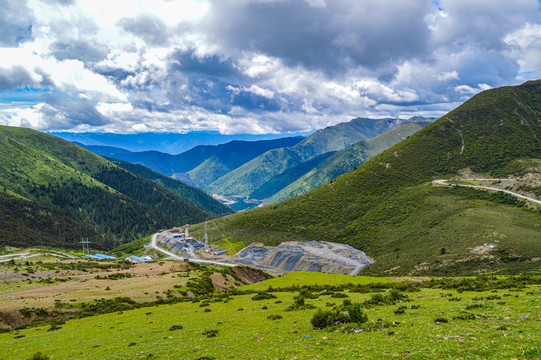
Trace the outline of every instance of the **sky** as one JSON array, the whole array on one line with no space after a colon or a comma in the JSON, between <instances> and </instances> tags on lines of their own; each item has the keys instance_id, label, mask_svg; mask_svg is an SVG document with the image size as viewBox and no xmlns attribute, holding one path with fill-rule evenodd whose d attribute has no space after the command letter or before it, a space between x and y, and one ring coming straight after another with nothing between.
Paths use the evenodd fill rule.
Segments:
<instances>
[{"instance_id":1,"label":"sky","mask_svg":"<svg viewBox=\"0 0 541 360\"><path fill-rule=\"evenodd\" d=\"M538 0L231 0L0 0L0 125L20 126L49 131L132 133L145 132L184 132L198 130L216 130L224 134L258 134L309 131L359 117L409 117L417 115L439 117L480 91L500 86L519 84L527 80L541 78L541 12Z\"/></svg>"}]
</instances>

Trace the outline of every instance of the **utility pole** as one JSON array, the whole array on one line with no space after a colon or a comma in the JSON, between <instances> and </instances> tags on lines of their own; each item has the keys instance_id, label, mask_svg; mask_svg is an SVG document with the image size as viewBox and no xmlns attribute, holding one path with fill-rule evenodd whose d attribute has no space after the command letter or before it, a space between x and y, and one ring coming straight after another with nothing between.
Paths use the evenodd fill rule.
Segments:
<instances>
[{"instance_id":1,"label":"utility pole","mask_svg":"<svg viewBox=\"0 0 541 360\"><path fill-rule=\"evenodd\" d=\"M85 256L85 245L86 243L86 248L87 256L89 253L89 245L87 244L91 243L88 241L88 237L84 238L82 236L81 241L83 252L83 256Z\"/></svg>"},{"instance_id":2,"label":"utility pole","mask_svg":"<svg viewBox=\"0 0 541 360\"><path fill-rule=\"evenodd\" d=\"M206 247L208 248L208 241L207 226L207 220L205 220L205 232L204 236L205 242Z\"/></svg>"}]
</instances>

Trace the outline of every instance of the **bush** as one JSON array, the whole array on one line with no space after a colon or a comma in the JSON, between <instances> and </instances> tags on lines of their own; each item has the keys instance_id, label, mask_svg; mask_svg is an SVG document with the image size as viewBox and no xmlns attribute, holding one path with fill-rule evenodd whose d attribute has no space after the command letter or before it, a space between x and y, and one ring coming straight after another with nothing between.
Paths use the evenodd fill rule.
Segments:
<instances>
[{"instance_id":1,"label":"bush","mask_svg":"<svg viewBox=\"0 0 541 360\"><path fill-rule=\"evenodd\" d=\"M434 319L435 323L448 323L449 320L447 318L443 317L438 317Z\"/></svg>"},{"instance_id":2,"label":"bush","mask_svg":"<svg viewBox=\"0 0 541 360\"><path fill-rule=\"evenodd\" d=\"M356 323L363 323L369 320L367 316L364 312L361 304L359 303L353 303L347 307L347 311L349 316L350 321Z\"/></svg>"},{"instance_id":3,"label":"bush","mask_svg":"<svg viewBox=\"0 0 541 360\"><path fill-rule=\"evenodd\" d=\"M28 358L28 360L48 360L49 358L49 357L45 355L40 352L36 352L32 357Z\"/></svg>"},{"instance_id":4,"label":"bush","mask_svg":"<svg viewBox=\"0 0 541 360\"><path fill-rule=\"evenodd\" d=\"M394 313L397 314L404 314L404 313L407 308L405 306L401 306L399 307L396 309L395 309Z\"/></svg>"},{"instance_id":5,"label":"bush","mask_svg":"<svg viewBox=\"0 0 541 360\"><path fill-rule=\"evenodd\" d=\"M169 330L170 331L174 331L183 329L183 326L181 325L174 325L170 327Z\"/></svg>"},{"instance_id":6,"label":"bush","mask_svg":"<svg viewBox=\"0 0 541 360\"><path fill-rule=\"evenodd\" d=\"M312 325L315 329L322 329L333 325L334 323L334 314L331 310L326 310L318 309L311 319L311 321L310 321Z\"/></svg>"},{"instance_id":7,"label":"bush","mask_svg":"<svg viewBox=\"0 0 541 360\"><path fill-rule=\"evenodd\" d=\"M202 331L202 335L204 335L208 337L206 338L216 337L216 336L219 332L219 330L213 329L209 329L211 330L207 330L203 332Z\"/></svg>"},{"instance_id":8,"label":"bush","mask_svg":"<svg viewBox=\"0 0 541 360\"><path fill-rule=\"evenodd\" d=\"M275 314L268 316L267 319L272 320L278 320L283 318L282 315L276 314Z\"/></svg>"},{"instance_id":9,"label":"bush","mask_svg":"<svg viewBox=\"0 0 541 360\"><path fill-rule=\"evenodd\" d=\"M250 299L255 300L265 300L270 299L277 298L276 296L270 293L265 292L261 292L255 295Z\"/></svg>"}]
</instances>

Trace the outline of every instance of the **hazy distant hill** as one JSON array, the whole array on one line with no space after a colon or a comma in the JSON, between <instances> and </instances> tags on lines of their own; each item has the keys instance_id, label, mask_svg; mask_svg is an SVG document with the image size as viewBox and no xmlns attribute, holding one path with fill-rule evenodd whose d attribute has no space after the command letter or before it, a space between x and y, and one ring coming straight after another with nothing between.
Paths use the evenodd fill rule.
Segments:
<instances>
[{"instance_id":1,"label":"hazy distant hill","mask_svg":"<svg viewBox=\"0 0 541 360\"><path fill-rule=\"evenodd\" d=\"M270 140L250 141L232 141L225 144L212 146L208 145L197 146L187 151L177 155L168 154L156 151L130 152L120 149L84 145L84 147L100 155L113 157L120 160L140 164L166 175L170 176L178 173L182 174L186 173L194 183L199 185L208 183L263 153L271 149L291 146L301 141L303 137L288 137Z\"/></svg>"},{"instance_id":2,"label":"hazy distant hill","mask_svg":"<svg viewBox=\"0 0 541 360\"><path fill-rule=\"evenodd\" d=\"M531 81L520 86L504 87L485 91L477 95L425 128L342 176L304 195L275 204L214 220L208 224L208 230L215 239L223 235L234 241L276 243L286 240L328 240L346 243L364 251L377 261L364 269L362 273L393 274L451 274L485 272L518 272L539 267L537 260L541 255L541 211L526 209L524 203L509 195L459 187L432 186L432 180L460 177L459 172L466 169L487 177L502 178L507 177L538 176L541 172L541 81ZM482 246L487 243L495 245L493 251ZM193 227L193 233L201 232L201 227ZM533 193L540 190L532 184Z\"/></svg>"},{"instance_id":3,"label":"hazy distant hill","mask_svg":"<svg viewBox=\"0 0 541 360\"><path fill-rule=\"evenodd\" d=\"M277 175L317 156L328 152L341 150L357 142L370 139L387 131L404 124L424 120L418 116L407 120L399 119L376 119L358 118L319 130L294 146L271 150L257 157L218 179L207 187L208 192L223 195L249 195L265 183Z\"/></svg>"},{"instance_id":4,"label":"hazy distant hill","mask_svg":"<svg viewBox=\"0 0 541 360\"><path fill-rule=\"evenodd\" d=\"M334 179L360 165L366 161L397 143L405 139L429 124L429 122L416 122L403 125L367 141L362 141L336 152L325 154L330 154L330 156L305 173L305 174L273 194L263 203L266 205L282 201L297 196L304 194ZM257 197L253 193L251 197Z\"/></svg>"},{"instance_id":5,"label":"hazy distant hill","mask_svg":"<svg viewBox=\"0 0 541 360\"><path fill-rule=\"evenodd\" d=\"M116 147L128 150L132 152L153 151L157 151L170 154L178 154L189 150L200 145L219 145L236 140L243 141L250 141L271 140L285 137L283 134L234 134L230 135L222 134L218 131L192 131L185 133L138 133L128 134L106 133L98 133L94 132L88 133L51 132L51 134L72 142L76 142L89 145L97 145L111 147ZM310 134L302 132L286 135L289 137L306 136Z\"/></svg>"},{"instance_id":6,"label":"hazy distant hill","mask_svg":"<svg viewBox=\"0 0 541 360\"><path fill-rule=\"evenodd\" d=\"M93 247L104 248L150 233L160 228L196 222L215 217L214 213L201 208L155 183L127 171L100 157L74 144L51 135L28 129L0 126L0 241L5 244L23 246L41 244L71 247L78 246L81 237L89 237Z\"/></svg>"}]
</instances>

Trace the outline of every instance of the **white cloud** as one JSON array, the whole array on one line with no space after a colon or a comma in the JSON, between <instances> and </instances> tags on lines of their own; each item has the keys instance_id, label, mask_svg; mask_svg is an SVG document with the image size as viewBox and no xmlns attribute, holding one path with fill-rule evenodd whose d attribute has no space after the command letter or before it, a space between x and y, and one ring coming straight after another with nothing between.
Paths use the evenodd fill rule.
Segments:
<instances>
[{"instance_id":1,"label":"white cloud","mask_svg":"<svg viewBox=\"0 0 541 360\"><path fill-rule=\"evenodd\" d=\"M227 2L216 0L75 0L65 6L53 1L29 0L27 4L6 3L3 20L12 27L0 25L0 91L30 88L46 89L38 100L0 98L0 123L47 129L126 132L149 131L185 131L191 129L217 129L224 133L245 132L261 133L314 129L358 116L410 116L415 114L440 115L476 93L492 87L517 83L541 75L541 32L539 3L535 0L443 0L434 5L417 1L370 0L355 2L344 0L243 0Z\"/></svg>"}]
</instances>

